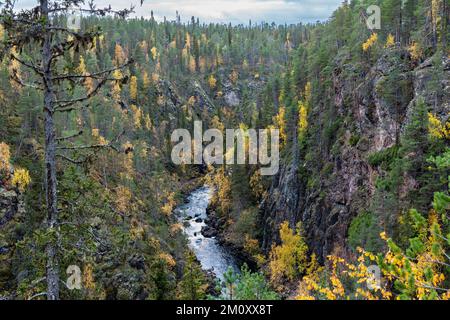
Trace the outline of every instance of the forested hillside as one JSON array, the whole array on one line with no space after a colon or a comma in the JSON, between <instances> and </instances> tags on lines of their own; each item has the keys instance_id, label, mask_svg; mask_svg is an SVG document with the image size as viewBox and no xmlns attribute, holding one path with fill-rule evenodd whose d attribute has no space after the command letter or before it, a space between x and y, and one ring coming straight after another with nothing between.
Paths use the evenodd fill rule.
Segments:
<instances>
[{"instance_id":1,"label":"forested hillside","mask_svg":"<svg viewBox=\"0 0 450 320\"><path fill-rule=\"evenodd\" d=\"M35 12L13 13L7 4L2 6L0 85L0 299L354 299L450 299L450 182L450 65L449 36L450 5L447 0L344 0L328 21L311 24L282 25L250 22L246 25L206 24L193 17L189 23L174 21L127 17L128 13L107 11L83 16L80 34L62 29L68 19L62 14L55 14L50 25L41 8ZM171 159L171 133L179 127L193 131L194 121L202 120L204 128L280 129L280 171L274 176L261 176L256 165L175 165ZM231 269L224 276L227 289L221 292L211 271L204 270L187 241L182 222L175 213L191 191L205 184L214 189L202 235L215 238L243 265L240 274ZM370 30L366 24L366 9L372 4L381 6L381 30ZM379 286L367 288L373 264L381 268L382 280ZM73 272L80 275L79 289L68 288L66 280ZM48 159L51 150L55 151L54 178ZM46 60L46 43L53 58ZM54 124L54 145L49 129ZM79 266L79 270L69 271L68 266ZM65 1L53 1L63 8ZM50 184L56 193L49 193Z\"/></svg>"}]
</instances>

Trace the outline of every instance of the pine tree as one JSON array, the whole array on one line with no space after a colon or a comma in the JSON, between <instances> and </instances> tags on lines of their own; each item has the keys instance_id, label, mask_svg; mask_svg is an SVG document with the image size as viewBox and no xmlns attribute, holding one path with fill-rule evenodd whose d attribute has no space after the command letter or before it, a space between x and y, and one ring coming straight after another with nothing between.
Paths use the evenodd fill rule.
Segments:
<instances>
[{"instance_id":1,"label":"pine tree","mask_svg":"<svg viewBox=\"0 0 450 320\"><path fill-rule=\"evenodd\" d=\"M178 298L185 300L201 300L205 298L205 290L207 285L205 277L201 268L198 264L195 255L191 250L186 253L186 260L185 265L183 269L183 276L178 286Z\"/></svg>"},{"instance_id":2,"label":"pine tree","mask_svg":"<svg viewBox=\"0 0 450 320\"><path fill-rule=\"evenodd\" d=\"M74 7L80 7L80 2L75 0L63 1L40 0L39 5L31 9L16 11L14 7L15 1L6 0L1 15L5 30L9 37L4 44L7 49L15 48L18 52L12 52L10 58L13 63L17 63L33 72L39 79L38 88L43 91L44 99L43 104L45 141L45 188L47 211L46 222L50 239L46 249L47 261L46 279L47 283L47 299L52 300L59 299L60 277L59 279L58 234L59 224L56 169L57 141L62 139L56 138L55 121L55 112L68 112L79 108L79 104L92 98L108 80L110 74L114 71L124 68L124 65L118 65L113 69L104 70L93 75L58 73L57 62L67 53L76 48L90 48L95 38L101 34L98 29L89 30L82 33L57 25L58 21L50 19L50 15L56 12L63 13ZM81 85L87 78L95 78L98 82L95 88L80 98L70 98L61 94L60 88L64 88L63 84L69 82ZM115 12L111 9L97 9L91 6L88 11L93 14L100 14L115 13L123 17L129 14L130 10L119 11ZM22 49L31 45L39 49L40 53L35 59L20 55ZM37 87L33 84L25 83L14 71L11 78L21 86L28 87Z\"/></svg>"}]
</instances>

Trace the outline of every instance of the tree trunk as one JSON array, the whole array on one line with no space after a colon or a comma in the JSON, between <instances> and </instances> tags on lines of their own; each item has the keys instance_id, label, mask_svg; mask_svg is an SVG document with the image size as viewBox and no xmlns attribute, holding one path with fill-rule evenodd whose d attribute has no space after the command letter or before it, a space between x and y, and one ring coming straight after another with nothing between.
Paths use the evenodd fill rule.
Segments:
<instances>
[{"instance_id":1,"label":"tree trunk","mask_svg":"<svg viewBox=\"0 0 450 320\"><path fill-rule=\"evenodd\" d=\"M444 55L446 52L448 38L447 40L448 35L447 33L449 20L450 18L449 6L446 0L444 0L442 5L443 7L442 12L443 10L443 14L441 19L442 27L442 44L444 52Z\"/></svg>"},{"instance_id":2,"label":"tree trunk","mask_svg":"<svg viewBox=\"0 0 450 320\"><path fill-rule=\"evenodd\" d=\"M57 197L56 160L56 137L54 121L54 94L52 81L51 62L52 58L51 45L51 33L46 33L44 41L42 55L42 64L43 68L45 89L44 94L44 120L45 142L45 181L46 195L47 217L47 227L52 236L46 248L47 260L46 270L47 284L47 296L48 300L55 300L59 299L59 270L57 254L57 227L58 220ZM41 13L46 25L48 25L48 0L40 0L40 5Z\"/></svg>"}]
</instances>

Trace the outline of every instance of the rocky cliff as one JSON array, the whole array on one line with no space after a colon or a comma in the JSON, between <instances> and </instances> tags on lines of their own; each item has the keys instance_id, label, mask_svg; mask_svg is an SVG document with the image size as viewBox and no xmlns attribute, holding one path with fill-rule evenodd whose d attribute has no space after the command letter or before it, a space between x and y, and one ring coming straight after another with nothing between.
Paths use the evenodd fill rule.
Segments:
<instances>
[{"instance_id":1,"label":"rocky cliff","mask_svg":"<svg viewBox=\"0 0 450 320\"><path fill-rule=\"evenodd\" d=\"M289 221L292 227L301 220L310 247L323 261L326 256L337 250L345 251L348 247L347 236L349 225L355 216L368 207L374 194L376 179L380 173L379 169L369 164L368 157L371 153L382 151L393 146L410 120L412 107L420 95L424 98L430 112L434 114L444 123L449 120L450 100L450 61L448 57L441 59L431 58L421 63L414 63L407 52L399 49L390 49L367 70L351 62L350 57L343 54L335 58L329 100L320 101L312 107L312 118L320 122L317 127L327 127L323 115L332 110L334 126L328 133L328 138L319 133L309 148L314 149L312 156L306 156L297 166L292 159L285 161L278 174L273 180L268 197L262 203L260 209L260 222L263 232L263 247L267 251L273 242L278 240L278 226L284 221ZM386 92L392 87L392 78L401 83L401 91L390 95ZM443 95L436 94L429 84L441 87ZM303 176L315 171L316 177Z\"/></svg>"},{"instance_id":2,"label":"rocky cliff","mask_svg":"<svg viewBox=\"0 0 450 320\"><path fill-rule=\"evenodd\" d=\"M13 266L13 262L11 258L13 256L13 252L16 241L22 237L20 225L18 222L22 219L25 212L23 197L21 193L16 190L10 190L0 183L0 288L4 289L8 292L7 290L14 287ZM0 299L7 297L0 297Z\"/></svg>"}]
</instances>

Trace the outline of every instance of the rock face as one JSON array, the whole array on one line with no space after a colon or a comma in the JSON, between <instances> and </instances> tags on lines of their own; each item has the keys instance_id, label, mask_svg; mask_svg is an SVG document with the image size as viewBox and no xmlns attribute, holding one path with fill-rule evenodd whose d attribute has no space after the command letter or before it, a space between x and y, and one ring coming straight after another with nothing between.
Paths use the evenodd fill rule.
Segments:
<instances>
[{"instance_id":1,"label":"rock face","mask_svg":"<svg viewBox=\"0 0 450 320\"><path fill-rule=\"evenodd\" d=\"M323 262L331 252L348 248L346 241L349 226L353 218L368 206L375 190L376 170L369 165L367 158L370 153L383 150L394 145L410 118L412 107L419 96L423 97L430 110L443 122L448 121L450 106L450 61L447 57L440 61L429 59L419 65L414 65L405 52L393 49L380 58L367 73L360 73L347 57L337 57L333 74L333 107L340 119L345 119L339 124L340 140L336 150L319 152L321 157L296 165L290 160L281 165L280 172L273 180L268 196L260 206L260 224L263 231L263 247L267 252L273 243L279 240L278 232L280 223L287 220L293 228L300 220L305 230L309 246ZM383 90L386 86L386 78L393 72L397 72L405 87L402 97L404 101L395 108L384 98ZM308 166L312 162L320 162L321 166L320 179L313 184L302 180L297 170L303 166ZM441 86L444 91L444 96L437 96L429 86L437 69L444 75L433 85ZM321 119L321 115L326 112L325 104L313 106L314 119ZM323 141L317 141L317 148L322 149ZM356 131L358 139L353 138Z\"/></svg>"},{"instance_id":2,"label":"rock face","mask_svg":"<svg viewBox=\"0 0 450 320\"><path fill-rule=\"evenodd\" d=\"M199 82L194 80L193 85L193 90L192 88L193 95L196 99L197 103L196 102L197 111L199 114L205 109L209 111L210 112L214 111L216 108L214 104Z\"/></svg>"},{"instance_id":3,"label":"rock face","mask_svg":"<svg viewBox=\"0 0 450 320\"><path fill-rule=\"evenodd\" d=\"M14 280L12 261L11 257L13 256L14 243L19 240L21 236L20 232L17 228L17 223L25 213L24 204L21 194L13 190L6 190L3 185L0 184L0 287L2 292L8 292L8 289L14 287L13 278ZM0 296L0 299L5 298L9 298Z\"/></svg>"},{"instance_id":4,"label":"rock face","mask_svg":"<svg viewBox=\"0 0 450 320\"><path fill-rule=\"evenodd\" d=\"M230 91L226 93L224 97L226 104L232 107L236 107L239 106L240 102L240 100L236 92L234 91Z\"/></svg>"},{"instance_id":5,"label":"rock face","mask_svg":"<svg viewBox=\"0 0 450 320\"><path fill-rule=\"evenodd\" d=\"M15 217L19 210L19 209L23 210L23 204L19 200L19 195L16 191L12 190L8 190L1 188L0 191L0 227L4 226Z\"/></svg>"}]
</instances>

